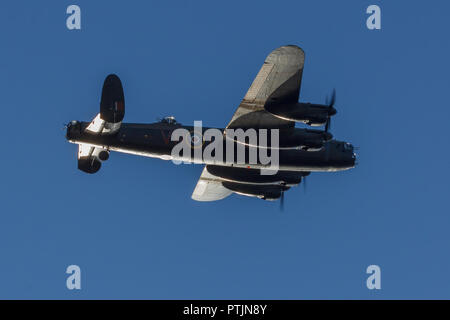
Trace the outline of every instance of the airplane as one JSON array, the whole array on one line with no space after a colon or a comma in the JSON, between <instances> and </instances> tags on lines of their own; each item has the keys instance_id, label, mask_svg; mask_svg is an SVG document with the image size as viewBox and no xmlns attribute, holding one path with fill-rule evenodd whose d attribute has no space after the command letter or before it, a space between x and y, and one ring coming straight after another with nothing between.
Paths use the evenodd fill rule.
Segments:
<instances>
[{"instance_id":1,"label":"airplane","mask_svg":"<svg viewBox=\"0 0 450 320\"><path fill-rule=\"evenodd\" d=\"M311 172L348 170L356 166L356 155L351 143L335 140L329 130L331 117L336 114L334 90L329 103L317 104L299 102L299 98L305 55L300 47L293 45L278 47L268 55L249 89L226 128L213 128L222 132L225 140L227 131L231 129L277 130L279 139L277 150L271 148L271 152L277 151L279 156L278 170L271 174L261 174L267 166L258 158L256 162L251 163L247 160L239 162L234 155L230 161L225 159L225 155L219 159L194 159L191 154L174 156L172 150L179 141L172 141L171 137L176 129L184 129L193 134L188 138L190 151L203 150L212 142L204 139L202 133L211 128L201 128L200 135L194 133L196 128L192 126L184 126L177 122L174 117L167 117L153 124L122 123L125 113L125 102L122 84L118 76L114 74L108 75L104 81L100 104L100 112L91 122L71 121L66 126L66 139L70 142L78 145L78 169L90 174L98 172L103 162L107 161L111 151L169 160L177 160L205 164L191 198L197 201L214 201L223 199L233 193L268 200L284 199L284 192L302 182ZM235 141L234 149L238 143L243 143L247 154L251 148L263 148L258 139L257 145L250 146L250 142ZM300 128L295 127L296 122L301 122L310 126L325 126L324 130Z\"/></svg>"}]
</instances>

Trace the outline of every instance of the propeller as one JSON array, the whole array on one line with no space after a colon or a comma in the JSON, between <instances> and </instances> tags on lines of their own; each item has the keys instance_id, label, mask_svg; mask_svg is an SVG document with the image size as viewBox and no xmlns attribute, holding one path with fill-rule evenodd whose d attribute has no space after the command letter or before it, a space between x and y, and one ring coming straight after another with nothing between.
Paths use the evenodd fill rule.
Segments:
<instances>
[{"instance_id":1,"label":"propeller","mask_svg":"<svg viewBox=\"0 0 450 320\"><path fill-rule=\"evenodd\" d=\"M70 120L67 124L63 124L62 130L66 131L66 130L72 126L72 122Z\"/></svg>"},{"instance_id":2,"label":"propeller","mask_svg":"<svg viewBox=\"0 0 450 320\"><path fill-rule=\"evenodd\" d=\"M284 210L284 191L281 191L280 206L280 211L283 212Z\"/></svg>"},{"instance_id":3,"label":"propeller","mask_svg":"<svg viewBox=\"0 0 450 320\"><path fill-rule=\"evenodd\" d=\"M291 188L286 186L281 190L280 203L280 212L283 212L284 210L284 197L285 191L289 190ZM308 175L303 175L301 181L303 184L304 191L306 194L306 176Z\"/></svg>"},{"instance_id":4,"label":"propeller","mask_svg":"<svg viewBox=\"0 0 450 320\"><path fill-rule=\"evenodd\" d=\"M330 102L328 102L328 96L326 99L326 105L328 105L328 109L327 120L325 126L325 132L329 132L328 131L331 125L331 116L335 114L336 114L336 109L334 109L334 106L336 98L336 91L337 90L333 89Z\"/></svg>"}]
</instances>

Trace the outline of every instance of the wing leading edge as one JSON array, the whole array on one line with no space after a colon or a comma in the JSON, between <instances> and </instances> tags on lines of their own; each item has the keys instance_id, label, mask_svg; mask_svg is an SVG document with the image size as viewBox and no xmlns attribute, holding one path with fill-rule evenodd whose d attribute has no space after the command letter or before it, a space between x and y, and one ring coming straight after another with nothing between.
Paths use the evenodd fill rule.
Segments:
<instances>
[{"instance_id":1,"label":"wing leading edge","mask_svg":"<svg viewBox=\"0 0 450 320\"><path fill-rule=\"evenodd\" d=\"M300 89L304 63L304 53L302 49L296 46L284 46L274 50L269 54L248 91L235 112L227 128L277 128L294 127L294 122L281 119L274 116L265 110L264 106L269 103L297 102L299 98Z\"/></svg>"}]
</instances>

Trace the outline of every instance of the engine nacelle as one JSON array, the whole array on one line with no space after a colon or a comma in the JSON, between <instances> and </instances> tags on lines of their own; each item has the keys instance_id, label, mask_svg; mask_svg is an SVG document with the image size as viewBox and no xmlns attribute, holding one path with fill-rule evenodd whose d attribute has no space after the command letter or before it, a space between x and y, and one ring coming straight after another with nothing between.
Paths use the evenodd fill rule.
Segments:
<instances>
[{"instance_id":1,"label":"engine nacelle","mask_svg":"<svg viewBox=\"0 0 450 320\"><path fill-rule=\"evenodd\" d=\"M211 174L227 181L240 183L257 184L267 184L290 185L295 185L299 184L303 176L309 175L309 172L278 171L276 174L270 175L262 175L260 169L253 169L233 167L221 166L207 165L206 167L207 171Z\"/></svg>"},{"instance_id":2,"label":"engine nacelle","mask_svg":"<svg viewBox=\"0 0 450 320\"><path fill-rule=\"evenodd\" d=\"M290 188L285 186L269 185L246 184L224 181L221 183L224 187L236 193L243 195L257 197L261 199L268 200L276 200L280 198L283 191L285 191Z\"/></svg>"},{"instance_id":3,"label":"engine nacelle","mask_svg":"<svg viewBox=\"0 0 450 320\"><path fill-rule=\"evenodd\" d=\"M290 128L288 129L279 129L278 133L278 149L288 149L299 148L310 151L316 151L321 149L326 141L332 140L332 134L321 130ZM225 135L226 139L234 140L236 142L248 146L265 148L263 147L274 148L274 144L272 141L272 132L267 132L267 139L260 140L261 136L255 133L254 136L253 134L242 131L244 134L238 135L236 130L233 137L229 135L225 130Z\"/></svg>"},{"instance_id":4,"label":"engine nacelle","mask_svg":"<svg viewBox=\"0 0 450 320\"><path fill-rule=\"evenodd\" d=\"M314 126L320 126L325 124L327 120L328 116L333 116L337 111L332 107L325 105L306 103L298 103L277 104L275 103L269 103L265 106L265 110L277 117L286 120L299 122L303 122L309 125Z\"/></svg>"}]
</instances>

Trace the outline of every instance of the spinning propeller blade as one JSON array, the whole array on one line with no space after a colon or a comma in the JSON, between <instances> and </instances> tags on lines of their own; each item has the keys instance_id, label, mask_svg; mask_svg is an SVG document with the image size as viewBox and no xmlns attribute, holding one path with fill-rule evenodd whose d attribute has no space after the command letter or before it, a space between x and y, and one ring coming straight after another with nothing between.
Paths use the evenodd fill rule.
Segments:
<instances>
[{"instance_id":1,"label":"spinning propeller blade","mask_svg":"<svg viewBox=\"0 0 450 320\"><path fill-rule=\"evenodd\" d=\"M331 116L335 114L336 113L336 109L334 109L334 106L336 98L336 91L337 90L333 89L330 102L328 102L328 95L326 98L326 105L328 105L328 109L329 109L326 122L324 131L327 133L331 126Z\"/></svg>"}]
</instances>

